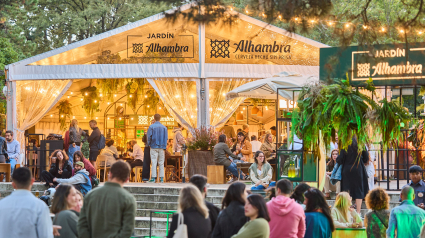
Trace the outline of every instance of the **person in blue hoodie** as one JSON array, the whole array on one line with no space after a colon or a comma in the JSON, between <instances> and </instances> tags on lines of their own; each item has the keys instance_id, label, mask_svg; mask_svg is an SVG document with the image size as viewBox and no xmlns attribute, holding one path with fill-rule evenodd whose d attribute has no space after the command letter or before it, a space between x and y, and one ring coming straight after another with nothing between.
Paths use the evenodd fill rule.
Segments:
<instances>
[{"instance_id":1,"label":"person in blue hoodie","mask_svg":"<svg viewBox=\"0 0 425 238\"><path fill-rule=\"evenodd\" d=\"M85 196L92 188L91 179L90 181L89 173L84 167L84 163L80 161L79 161L75 163L74 172L75 170L75 175L72 177L68 179L62 179L54 178L53 181L58 183L61 184L70 184L72 185Z\"/></svg>"}]
</instances>

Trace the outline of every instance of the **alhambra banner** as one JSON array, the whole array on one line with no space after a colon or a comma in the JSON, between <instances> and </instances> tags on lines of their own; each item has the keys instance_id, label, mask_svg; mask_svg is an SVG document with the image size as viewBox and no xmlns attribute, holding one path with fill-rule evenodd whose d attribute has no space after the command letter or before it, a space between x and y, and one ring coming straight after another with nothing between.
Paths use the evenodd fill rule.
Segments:
<instances>
[{"instance_id":1,"label":"alhambra banner","mask_svg":"<svg viewBox=\"0 0 425 238\"><path fill-rule=\"evenodd\" d=\"M336 47L330 48L324 48L320 50L320 79L325 80L331 78L346 78L347 72L352 85L360 85L371 77L376 85L398 85L421 84L425 84L425 43L415 43L406 45L407 44L394 44L374 45L370 47L353 46L344 49Z\"/></svg>"}]
</instances>

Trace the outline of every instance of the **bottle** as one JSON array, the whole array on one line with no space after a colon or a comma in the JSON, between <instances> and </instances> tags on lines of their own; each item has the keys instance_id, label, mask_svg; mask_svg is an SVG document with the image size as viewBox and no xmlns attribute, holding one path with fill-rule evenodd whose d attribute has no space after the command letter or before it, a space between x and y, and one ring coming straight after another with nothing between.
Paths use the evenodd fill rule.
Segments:
<instances>
[{"instance_id":1,"label":"bottle","mask_svg":"<svg viewBox=\"0 0 425 238\"><path fill-rule=\"evenodd\" d=\"M291 159L288 171L288 177L291 178L294 176L294 167L293 162Z\"/></svg>"}]
</instances>

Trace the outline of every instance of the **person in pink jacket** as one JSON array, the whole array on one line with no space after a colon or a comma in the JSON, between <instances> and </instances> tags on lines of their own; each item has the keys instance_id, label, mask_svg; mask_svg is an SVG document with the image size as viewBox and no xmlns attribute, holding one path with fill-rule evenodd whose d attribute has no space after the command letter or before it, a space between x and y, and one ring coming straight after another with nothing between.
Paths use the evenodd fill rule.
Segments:
<instances>
[{"instance_id":1,"label":"person in pink jacket","mask_svg":"<svg viewBox=\"0 0 425 238\"><path fill-rule=\"evenodd\" d=\"M290 198L293 188L292 183L286 179L282 179L277 182L276 187L276 197L272 198L272 200L267 203L267 207L269 212L270 218L269 227L270 225L270 238L303 238L305 233L306 228L305 221L305 214L303 208L297 202Z\"/></svg>"}]
</instances>

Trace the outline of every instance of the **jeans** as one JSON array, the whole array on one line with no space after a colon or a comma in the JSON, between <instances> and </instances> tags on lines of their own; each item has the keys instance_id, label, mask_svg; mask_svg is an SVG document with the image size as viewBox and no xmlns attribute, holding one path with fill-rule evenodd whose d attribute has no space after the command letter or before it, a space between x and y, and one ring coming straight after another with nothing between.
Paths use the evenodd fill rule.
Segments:
<instances>
[{"instance_id":1,"label":"jeans","mask_svg":"<svg viewBox=\"0 0 425 238\"><path fill-rule=\"evenodd\" d=\"M160 177L163 178L164 176L164 168L165 154L164 149L152 148L150 148L150 152L152 165L152 179L157 177L157 164L158 162Z\"/></svg>"},{"instance_id":2,"label":"jeans","mask_svg":"<svg viewBox=\"0 0 425 238\"><path fill-rule=\"evenodd\" d=\"M226 169L230 172L235 176L238 177L238 172L239 170L240 173L240 177L238 178L243 179L242 171L240 169L238 170L237 167L235 163L233 161Z\"/></svg>"},{"instance_id":3,"label":"jeans","mask_svg":"<svg viewBox=\"0 0 425 238\"><path fill-rule=\"evenodd\" d=\"M69 145L68 154L69 160L71 163L72 165L73 163L73 156L76 151L80 151L80 146L77 146L77 144L74 148L72 145L73 144Z\"/></svg>"},{"instance_id":4,"label":"jeans","mask_svg":"<svg viewBox=\"0 0 425 238\"><path fill-rule=\"evenodd\" d=\"M267 189L262 185L261 184L257 186L253 186L252 185L251 190L262 190Z\"/></svg>"},{"instance_id":5,"label":"jeans","mask_svg":"<svg viewBox=\"0 0 425 238\"><path fill-rule=\"evenodd\" d=\"M9 164L10 162L11 168L11 173L12 175L14 170L16 163L17 165L17 161L14 159L10 159Z\"/></svg>"}]
</instances>

